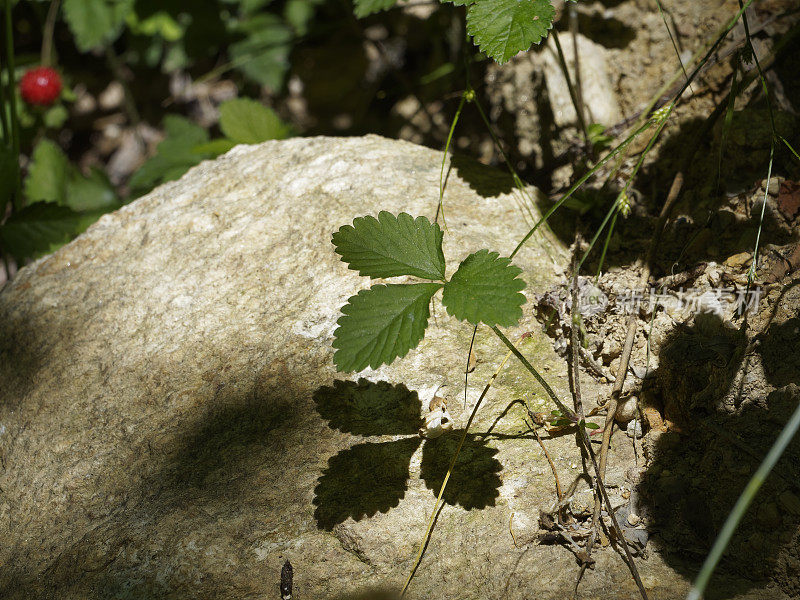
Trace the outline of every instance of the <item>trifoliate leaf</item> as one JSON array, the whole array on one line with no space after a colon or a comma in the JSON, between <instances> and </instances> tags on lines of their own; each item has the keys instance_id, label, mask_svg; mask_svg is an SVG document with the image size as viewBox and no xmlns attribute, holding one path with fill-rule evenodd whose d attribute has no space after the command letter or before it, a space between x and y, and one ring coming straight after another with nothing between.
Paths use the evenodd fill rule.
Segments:
<instances>
[{"instance_id":1,"label":"trifoliate leaf","mask_svg":"<svg viewBox=\"0 0 800 600\"><path fill-rule=\"evenodd\" d=\"M478 0L467 9L467 30L481 50L501 64L507 61L518 53L529 49L531 45L539 43L551 27L555 12L550 0Z\"/></svg>"},{"instance_id":2,"label":"trifoliate leaf","mask_svg":"<svg viewBox=\"0 0 800 600\"><path fill-rule=\"evenodd\" d=\"M63 7L64 17L72 33L77 47L80 51L85 52L102 45L112 42L119 36L125 19L133 8L134 0L64 0Z\"/></svg>"},{"instance_id":3,"label":"trifoliate leaf","mask_svg":"<svg viewBox=\"0 0 800 600\"><path fill-rule=\"evenodd\" d=\"M383 364L390 364L395 358L404 356L422 340L429 316L429 301L442 284L430 283L406 285L376 285L349 298L348 302L342 309L343 316L338 320L333 347L337 349L334 355L334 361L339 371L356 372L369 367L376 368Z\"/></svg>"},{"instance_id":4,"label":"trifoliate leaf","mask_svg":"<svg viewBox=\"0 0 800 600\"><path fill-rule=\"evenodd\" d=\"M381 211L377 219L371 216L355 218L352 226L346 225L333 234L332 241L343 261L348 263L350 269L357 270L362 275L374 278L408 275L441 281L445 276L445 262L442 249L443 234L438 224L433 224L425 217L414 218L405 212L395 216L386 211Z\"/></svg>"},{"instance_id":5,"label":"trifoliate leaf","mask_svg":"<svg viewBox=\"0 0 800 600\"><path fill-rule=\"evenodd\" d=\"M387 10L391 8L396 4L397 0L354 0L354 13L357 18L362 18L374 13Z\"/></svg>"},{"instance_id":6,"label":"trifoliate leaf","mask_svg":"<svg viewBox=\"0 0 800 600\"><path fill-rule=\"evenodd\" d=\"M18 259L32 258L53 250L65 243L83 227L83 216L64 206L49 202L36 202L14 213L0 228L0 244L5 251Z\"/></svg>"},{"instance_id":7,"label":"trifoliate leaf","mask_svg":"<svg viewBox=\"0 0 800 600\"><path fill-rule=\"evenodd\" d=\"M238 98L223 102L220 106L220 127L224 135L237 144L254 144L269 140L286 138L289 132L288 128L281 120L274 111L258 102L248 98Z\"/></svg>"},{"instance_id":8,"label":"trifoliate leaf","mask_svg":"<svg viewBox=\"0 0 800 600\"><path fill-rule=\"evenodd\" d=\"M481 250L468 256L462 263L444 288L442 301L449 314L476 325L480 322L490 326L498 325L505 326L514 325L522 316L521 306L526 300L524 295L519 293L525 286L525 282L517 277L522 270L511 264L510 258L500 258L498 253Z\"/></svg>"}]
</instances>

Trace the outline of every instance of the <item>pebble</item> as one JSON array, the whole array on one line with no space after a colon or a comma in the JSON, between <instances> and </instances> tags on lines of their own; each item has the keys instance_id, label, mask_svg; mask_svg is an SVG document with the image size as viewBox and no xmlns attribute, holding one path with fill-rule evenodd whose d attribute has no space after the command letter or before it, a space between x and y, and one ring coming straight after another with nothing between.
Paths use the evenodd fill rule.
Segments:
<instances>
[{"instance_id":1,"label":"pebble","mask_svg":"<svg viewBox=\"0 0 800 600\"><path fill-rule=\"evenodd\" d=\"M637 514L633 513L629 513L627 519L628 524L633 527L637 526L641 521L641 519Z\"/></svg>"},{"instance_id":2,"label":"pebble","mask_svg":"<svg viewBox=\"0 0 800 600\"><path fill-rule=\"evenodd\" d=\"M642 425L640 420L636 420L629 423L626 433L629 437L638 439L642 437Z\"/></svg>"},{"instance_id":3,"label":"pebble","mask_svg":"<svg viewBox=\"0 0 800 600\"><path fill-rule=\"evenodd\" d=\"M632 396L620 401L615 414L615 418L617 422L626 424L635 419L636 417L638 400L637 396Z\"/></svg>"}]
</instances>

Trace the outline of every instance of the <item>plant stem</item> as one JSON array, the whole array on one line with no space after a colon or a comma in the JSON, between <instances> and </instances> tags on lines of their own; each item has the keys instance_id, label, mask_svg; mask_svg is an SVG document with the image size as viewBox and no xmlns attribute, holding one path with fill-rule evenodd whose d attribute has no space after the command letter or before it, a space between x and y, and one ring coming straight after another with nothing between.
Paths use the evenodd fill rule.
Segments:
<instances>
[{"instance_id":1,"label":"plant stem","mask_svg":"<svg viewBox=\"0 0 800 600\"><path fill-rule=\"evenodd\" d=\"M52 53L54 32L55 22L58 15L60 0L51 0L43 29L43 38L41 50L41 65L48 67L52 65Z\"/></svg>"},{"instance_id":2,"label":"plant stem","mask_svg":"<svg viewBox=\"0 0 800 600\"><path fill-rule=\"evenodd\" d=\"M591 460L595 474L597 487L600 491L600 496L606 504L616 534L623 547L626 557L626 562L632 574L643 599L647 600L648 597L631 554L616 517L602 480L601 468L598 464L588 436L577 415L574 411L566 407L557 397L552 389L543 378L521 353L496 326L492 326L493 331L543 387L552 401L556 404L563 414L575 422L578 426L579 438L583 445L584 450Z\"/></svg>"},{"instance_id":3,"label":"plant stem","mask_svg":"<svg viewBox=\"0 0 800 600\"><path fill-rule=\"evenodd\" d=\"M576 114L578 122L586 143L589 144L589 138L588 131L581 104L572 83L569 71L556 29L554 28L551 33L556 46L558 58L566 81L569 92ZM576 77L580 77L577 73L578 66L576 62ZM577 47L575 51L577 55Z\"/></svg>"},{"instance_id":4,"label":"plant stem","mask_svg":"<svg viewBox=\"0 0 800 600\"><path fill-rule=\"evenodd\" d=\"M400 598L404 597L415 574L420 564L432 532L445 489L471 425L483 400L491 386L506 363L512 352L508 352L486 385L470 415L470 416L464 428L455 452L452 458L445 476L427 527L426 533L420 547L413 567L400 593Z\"/></svg>"},{"instance_id":5,"label":"plant stem","mask_svg":"<svg viewBox=\"0 0 800 600\"><path fill-rule=\"evenodd\" d=\"M443 155L440 173L439 188L439 199L434 223L438 221L439 214L442 214L443 223L446 231L447 228L443 205L444 185L444 171L449 149L456 126L466 101L466 96L468 89L462 96L458 107L450 127L444 150Z\"/></svg>"},{"instance_id":6,"label":"plant stem","mask_svg":"<svg viewBox=\"0 0 800 600\"><path fill-rule=\"evenodd\" d=\"M21 208L22 199L21 190L21 181L18 167L20 154L19 126L16 107L16 89L15 68L13 34L12 11L12 0L6 0L5 5L5 22L6 64L8 76L8 98L10 111L9 126L11 133L12 147L17 167L15 181L15 195L13 200L15 208Z\"/></svg>"}]
</instances>

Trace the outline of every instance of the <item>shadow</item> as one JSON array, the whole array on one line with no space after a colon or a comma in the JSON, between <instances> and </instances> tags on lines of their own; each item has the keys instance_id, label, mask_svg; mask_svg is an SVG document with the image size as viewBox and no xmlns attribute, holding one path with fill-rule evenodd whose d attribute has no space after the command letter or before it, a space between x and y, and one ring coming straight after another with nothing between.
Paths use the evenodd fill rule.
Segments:
<instances>
[{"instance_id":1,"label":"shadow","mask_svg":"<svg viewBox=\"0 0 800 600\"><path fill-rule=\"evenodd\" d=\"M473 435L468 435L460 452L444 493L443 501L451 505L458 505L467 510L484 508L495 504L495 500L499 495L501 463L494 458L498 451L479 440ZM421 469L421 476L425 483L426 487L438 495L451 460L457 448L462 431L455 430L435 439L426 441L423 451Z\"/></svg>"},{"instance_id":2,"label":"shadow","mask_svg":"<svg viewBox=\"0 0 800 600\"><path fill-rule=\"evenodd\" d=\"M317 410L322 417L333 428L343 432L366 436L381 435L416 434L423 423L420 417L421 403L416 392L412 392L402 384L394 385L384 381L375 384L361 377L357 382L336 380L332 386L325 386L317 389L313 395Z\"/></svg>"},{"instance_id":3,"label":"shadow","mask_svg":"<svg viewBox=\"0 0 800 600\"><path fill-rule=\"evenodd\" d=\"M497 168L486 166L473 158L462 155L454 154L451 158L451 167L457 171L459 177L465 181L470 187L480 195L487 198L509 193L516 188L514 181L510 174L504 172Z\"/></svg>"},{"instance_id":4,"label":"shadow","mask_svg":"<svg viewBox=\"0 0 800 600\"><path fill-rule=\"evenodd\" d=\"M636 30L616 18L599 15L590 15L578 12L578 30L582 35L607 48L620 49L625 48L636 38ZM569 19L562 19L559 23L559 31L569 31Z\"/></svg>"},{"instance_id":5,"label":"shadow","mask_svg":"<svg viewBox=\"0 0 800 600\"><path fill-rule=\"evenodd\" d=\"M766 378L771 384L777 387L783 386L793 383L800 383L800 343L800 317L793 317L779 324L772 323L764 334L760 351L764 364Z\"/></svg>"},{"instance_id":6,"label":"shadow","mask_svg":"<svg viewBox=\"0 0 800 600\"><path fill-rule=\"evenodd\" d=\"M341 451L329 459L327 468L323 470L314 492L315 518L319 528L329 531L350 517L357 521L397 506L405 494L409 477L409 466L411 457L421 442L421 438L416 437L382 443L362 443Z\"/></svg>"},{"instance_id":7,"label":"shadow","mask_svg":"<svg viewBox=\"0 0 800 600\"><path fill-rule=\"evenodd\" d=\"M654 376L655 393L660 395L666 417L676 426L671 432L651 432L644 445L651 464L638 486L639 514L645 517L653 542L667 564L689 580L694 579L733 506L800 400L800 390L794 382L768 394L757 380L758 370L750 367L758 358L746 353L746 338L738 331L727 330L719 323L707 322L698 326L677 328L662 346L659 367ZM707 599L731 598L772 581L790 595L800 592L795 564L800 532L800 439L796 439L779 461L741 521L710 584ZM781 383L790 379L791 367L782 370L780 363L794 360L800 338L791 336L798 324L794 318L776 328L775 336L785 338L782 353L776 352L782 341L767 342L762 358L766 373L773 372L773 381ZM800 374L795 368L793 377L796 382Z\"/></svg>"},{"instance_id":8,"label":"shadow","mask_svg":"<svg viewBox=\"0 0 800 600\"><path fill-rule=\"evenodd\" d=\"M177 451L164 465L163 469L154 478L161 481L169 478L178 489L189 488L202 497L204 501L217 498L236 498L244 487L251 485L254 476L261 471L259 460L281 460L283 444L279 443L279 431L294 431L298 417L291 398L281 396L277 389L266 393L255 394L244 400L225 404L218 408L212 409L197 428L189 428L187 433L176 442Z\"/></svg>"}]
</instances>

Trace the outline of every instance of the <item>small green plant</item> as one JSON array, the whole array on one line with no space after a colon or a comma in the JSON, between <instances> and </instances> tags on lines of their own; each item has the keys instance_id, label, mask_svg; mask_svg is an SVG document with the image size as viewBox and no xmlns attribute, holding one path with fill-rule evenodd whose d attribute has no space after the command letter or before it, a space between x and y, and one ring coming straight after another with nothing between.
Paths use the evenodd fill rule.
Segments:
<instances>
[{"instance_id":1,"label":"small green plant","mask_svg":"<svg viewBox=\"0 0 800 600\"><path fill-rule=\"evenodd\" d=\"M442 248L443 233L438 224L432 223L425 217L414 218L404 212L396 216L383 210L376 218L369 216L356 218L352 225L343 226L333 236L332 241L337 252L351 269L373 279L406 276L429 280L423 283L377 284L351 297L343 308L333 344L336 349L334 361L339 371L352 372L391 363L395 358L404 356L423 339L430 313L429 305L435 293L442 289L442 303L450 315L476 325L483 323L491 327L515 325L521 317L525 296L520 293L526 284L518 277L522 270L511 264L511 260L484 249L473 253L464 259L450 279L446 278L444 254Z\"/></svg>"},{"instance_id":2,"label":"small green plant","mask_svg":"<svg viewBox=\"0 0 800 600\"><path fill-rule=\"evenodd\" d=\"M467 31L481 51L501 64L506 62L520 52L528 50L533 44L537 44L545 37L552 26L556 11L551 0L441 0L442 4L449 2L457 6L465 6L467 11L466 18ZM397 4L397 0L355 0L354 12L357 17L361 18L377 12L390 9Z\"/></svg>"}]
</instances>

